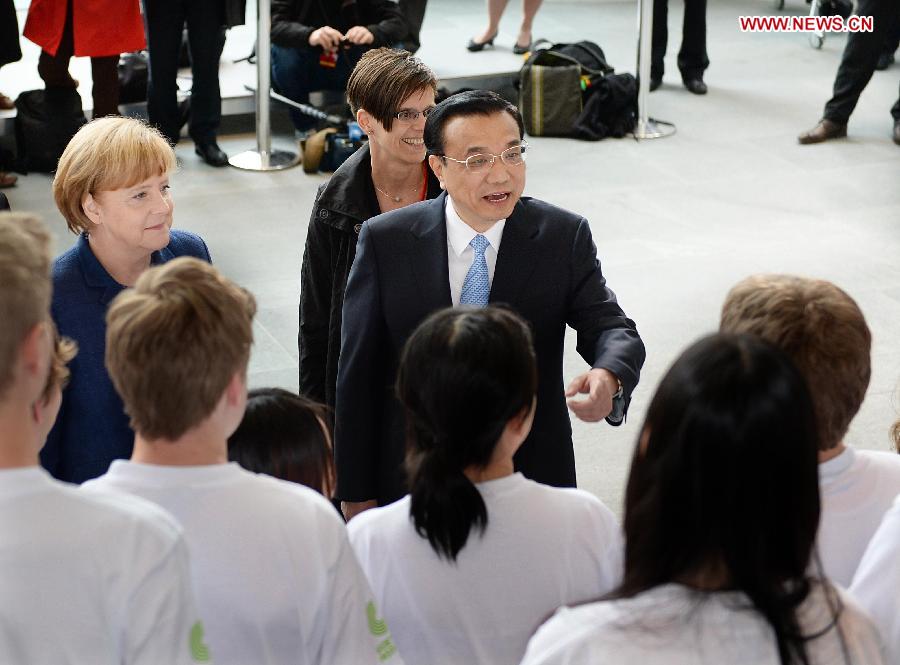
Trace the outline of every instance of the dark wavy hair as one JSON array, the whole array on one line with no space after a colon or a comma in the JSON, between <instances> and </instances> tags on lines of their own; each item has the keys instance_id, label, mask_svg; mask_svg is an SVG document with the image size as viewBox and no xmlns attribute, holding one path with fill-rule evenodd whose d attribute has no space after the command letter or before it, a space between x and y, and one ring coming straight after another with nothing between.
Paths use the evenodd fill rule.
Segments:
<instances>
[{"instance_id":1,"label":"dark wavy hair","mask_svg":"<svg viewBox=\"0 0 900 665\"><path fill-rule=\"evenodd\" d=\"M686 350L666 374L652 399L634 456L626 491L624 528L626 543L624 582L614 596L629 597L666 583L680 582L706 590L724 588L742 591L773 629L781 664L809 663L796 611L811 590L807 573L816 536L820 510L817 457L818 441L812 401L803 378L784 354L754 336L717 334L702 339Z\"/></svg>"},{"instance_id":2,"label":"dark wavy hair","mask_svg":"<svg viewBox=\"0 0 900 665\"><path fill-rule=\"evenodd\" d=\"M238 428L228 439L228 458L248 470L304 485L330 497L334 486L334 472L331 446L327 430L328 416L326 407L307 398L279 388L263 388L250 390L244 416Z\"/></svg>"},{"instance_id":3,"label":"dark wavy hair","mask_svg":"<svg viewBox=\"0 0 900 665\"><path fill-rule=\"evenodd\" d=\"M458 307L434 313L416 329L405 346L398 371L397 393L407 415L407 451L406 462L411 498L411 515L417 532L428 540L438 555L452 562L464 546L473 528L483 532L488 522L486 507L478 490L464 473L466 468L487 466L508 421L531 410L537 386L536 363L529 326L511 310L495 307L478 308Z\"/></svg>"}]
</instances>

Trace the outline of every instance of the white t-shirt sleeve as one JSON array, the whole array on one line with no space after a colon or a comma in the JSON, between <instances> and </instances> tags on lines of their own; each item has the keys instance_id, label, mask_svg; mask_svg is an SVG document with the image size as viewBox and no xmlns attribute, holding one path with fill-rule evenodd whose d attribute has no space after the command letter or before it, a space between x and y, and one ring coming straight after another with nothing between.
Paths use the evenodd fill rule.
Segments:
<instances>
[{"instance_id":1,"label":"white t-shirt sleeve","mask_svg":"<svg viewBox=\"0 0 900 665\"><path fill-rule=\"evenodd\" d=\"M604 565L601 572L601 595L611 592L621 584L624 570L624 538L618 521L610 509L601 503L594 512L595 518L594 532L599 540L598 547L604 552L603 557Z\"/></svg>"},{"instance_id":2,"label":"white t-shirt sleeve","mask_svg":"<svg viewBox=\"0 0 900 665\"><path fill-rule=\"evenodd\" d=\"M865 552L852 582L850 593L871 616L879 630L888 655L887 663L900 663L900 495L887 513Z\"/></svg>"},{"instance_id":3,"label":"white t-shirt sleeve","mask_svg":"<svg viewBox=\"0 0 900 665\"><path fill-rule=\"evenodd\" d=\"M590 662L580 645L577 638L580 634L571 620L574 612L567 608L561 608L537 630L528 643L525 655L520 665L571 665Z\"/></svg>"},{"instance_id":4,"label":"white t-shirt sleeve","mask_svg":"<svg viewBox=\"0 0 900 665\"><path fill-rule=\"evenodd\" d=\"M332 590L322 616L323 621L322 650L318 662L325 663L383 664L402 665L402 661L387 626L378 611L369 583L358 562L350 545L345 530L341 527L338 555L336 563L332 570Z\"/></svg>"},{"instance_id":5,"label":"white t-shirt sleeve","mask_svg":"<svg viewBox=\"0 0 900 665\"><path fill-rule=\"evenodd\" d=\"M578 502L569 504L567 511L574 521L572 527L574 540L570 545L570 556L581 563L572 567L575 576L586 595L578 600L595 600L617 588L622 582L624 548L622 530L613 512L597 498L581 490L570 489L564 491L571 496L580 498Z\"/></svg>"},{"instance_id":6,"label":"white t-shirt sleeve","mask_svg":"<svg viewBox=\"0 0 900 665\"><path fill-rule=\"evenodd\" d=\"M123 619L124 633L123 653L125 665L156 665L170 663L177 665L210 662L210 653L203 639L203 628L197 613L192 588L187 547L180 536L169 552L156 563L150 562L128 599Z\"/></svg>"}]
</instances>

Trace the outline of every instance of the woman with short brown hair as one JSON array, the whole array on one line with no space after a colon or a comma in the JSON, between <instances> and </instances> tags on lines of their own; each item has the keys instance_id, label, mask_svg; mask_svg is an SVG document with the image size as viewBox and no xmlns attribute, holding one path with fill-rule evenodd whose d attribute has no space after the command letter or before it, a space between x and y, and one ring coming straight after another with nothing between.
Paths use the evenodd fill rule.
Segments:
<instances>
[{"instance_id":1,"label":"woman with short brown hair","mask_svg":"<svg viewBox=\"0 0 900 665\"><path fill-rule=\"evenodd\" d=\"M371 217L437 196L440 190L437 180L426 165L423 135L425 118L435 104L436 78L426 65L406 51L381 48L365 53L350 76L347 92L351 108L360 126L368 137L368 142L338 168L329 181L319 188L309 223L301 277L299 348L299 385L301 393L330 407L334 406L344 290L356 250L356 243L362 224Z\"/></svg>"}]
</instances>

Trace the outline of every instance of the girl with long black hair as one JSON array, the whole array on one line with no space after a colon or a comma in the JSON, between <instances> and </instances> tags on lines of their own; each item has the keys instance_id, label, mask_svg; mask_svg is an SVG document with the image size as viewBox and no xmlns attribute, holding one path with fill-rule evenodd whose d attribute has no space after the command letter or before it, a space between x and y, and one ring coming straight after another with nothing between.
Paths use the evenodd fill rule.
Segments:
<instances>
[{"instance_id":1,"label":"girl with long black hair","mask_svg":"<svg viewBox=\"0 0 900 665\"><path fill-rule=\"evenodd\" d=\"M621 567L621 537L615 517L599 500L584 491L543 486L514 472L514 455L531 430L537 383L535 356L527 323L506 309L458 307L433 314L413 333L402 354L396 388L408 418L407 466L410 494L394 504L362 513L349 522L350 539L406 665L515 665L520 661L531 633L558 607L604 594L619 584Z\"/></svg>"},{"instance_id":2,"label":"girl with long black hair","mask_svg":"<svg viewBox=\"0 0 900 665\"><path fill-rule=\"evenodd\" d=\"M871 622L845 594L809 571L820 511L817 469L817 434L810 398L804 380L782 353L753 337L714 335L695 343L675 363L663 379L651 403L634 456L626 493L624 529L626 540L623 584L608 599L560 611L531 640L523 665L627 664L654 665L882 665L879 639Z\"/></svg>"}]
</instances>

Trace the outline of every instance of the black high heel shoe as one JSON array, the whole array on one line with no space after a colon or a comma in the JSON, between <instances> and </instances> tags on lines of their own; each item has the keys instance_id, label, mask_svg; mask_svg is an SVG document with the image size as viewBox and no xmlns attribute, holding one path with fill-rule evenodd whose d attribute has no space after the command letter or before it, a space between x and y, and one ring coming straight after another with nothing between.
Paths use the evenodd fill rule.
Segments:
<instances>
[{"instance_id":1,"label":"black high heel shoe","mask_svg":"<svg viewBox=\"0 0 900 665\"><path fill-rule=\"evenodd\" d=\"M517 43L512 47L512 52L517 55L522 55L528 53L531 49L531 43L521 46Z\"/></svg>"},{"instance_id":2,"label":"black high heel shoe","mask_svg":"<svg viewBox=\"0 0 900 665\"><path fill-rule=\"evenodd\" d=\"M466 47L468 51L473 52L478 52L483 50L487 46L493 46L494 39L496 38L496 34L488 40L484 42L480 43L475 41L474 39L470 39Z\"/></svg>"}]
</instances>

